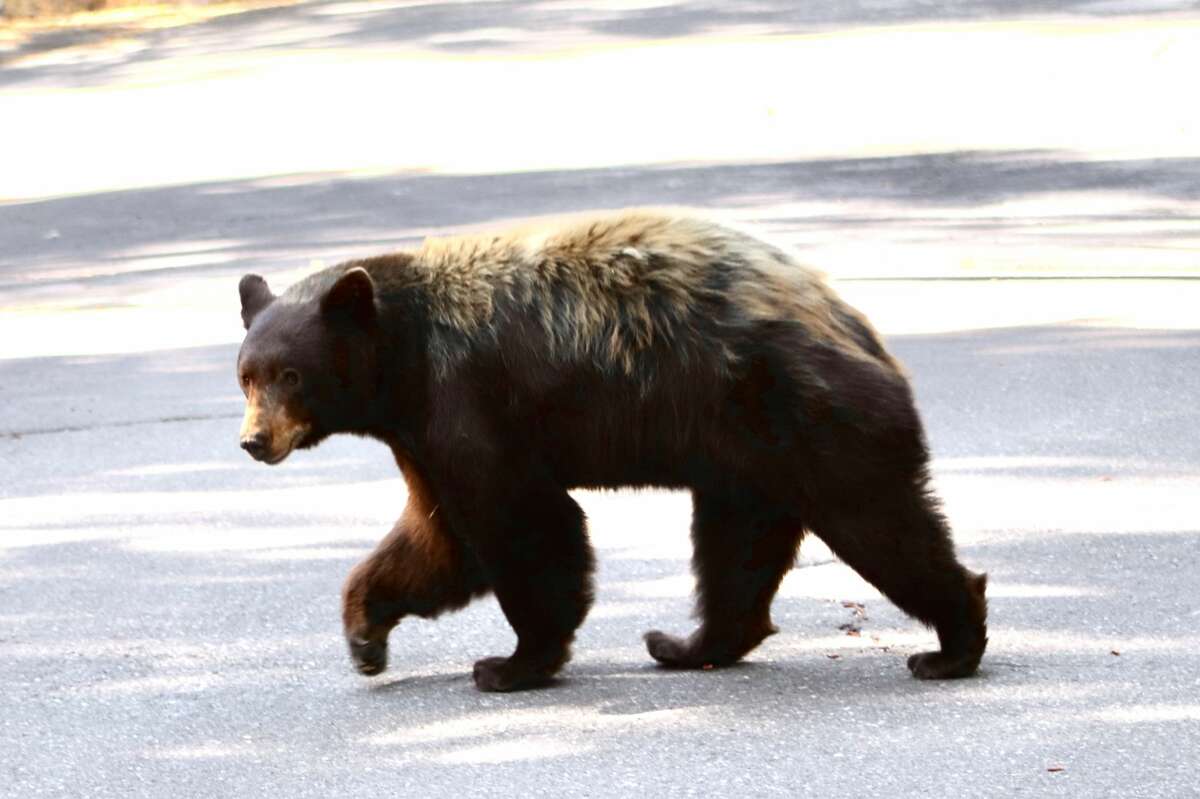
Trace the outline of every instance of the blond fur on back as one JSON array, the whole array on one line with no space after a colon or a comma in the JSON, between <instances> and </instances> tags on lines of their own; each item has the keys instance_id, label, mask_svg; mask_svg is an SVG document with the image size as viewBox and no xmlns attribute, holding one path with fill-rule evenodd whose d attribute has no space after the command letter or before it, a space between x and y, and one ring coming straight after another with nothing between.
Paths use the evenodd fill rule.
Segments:
<instances>
[{"instance_id":1,"label":"blond fur on back","mask_svg":"<svg viewBox=\"0 0 1200 799\"><path fill-rule=\"evenodd\" d=\"M428 239L407 258L384 257L342 265L366 267L379 284L421 288L432 322L444 333L435 344L448 363L463 355L463 342L494 340L511 313L537 319L547 339L547 357L565 360L592 359L602 366L632 373L640 355L655 345L678 346L697 333L697 321L733 307L738 321L796 321L811 333L854 353L860 352L841 314L850 313L865 326L865 320L839 301L817 272L801 264L779 248L741 230L685 212L647 209L595 213L527 224L504 232ZM725 348L718 347L728 359L735 357Z\"/></svg>"}]
</instances>

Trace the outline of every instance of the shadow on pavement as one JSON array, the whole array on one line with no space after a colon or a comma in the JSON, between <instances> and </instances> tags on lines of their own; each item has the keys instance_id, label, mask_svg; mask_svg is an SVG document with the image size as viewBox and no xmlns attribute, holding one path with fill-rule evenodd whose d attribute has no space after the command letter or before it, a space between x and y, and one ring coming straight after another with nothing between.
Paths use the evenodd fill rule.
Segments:
<instances>
[{"instance_id":1,"label":"shadow on pavement","mask_svg":"<svg viewBox=\"0 0 1200 799\"><path fill-rule=\"evenodd\" d=\"M166 30L147 30L134 26L117 26L103 30L49 31L36 35L0 59L0 86L100 86L120 78L126 70L189 54L232 56L267 49L338 47L407 47L461 53L541 51L593 43L676 38L712 34L800 34L885 25L1033 19L1093 19L1154 16L1195 9L1189 1L1098 3L1093 0L974 0L970 2L932 3L913 0L884 3L861 0L820 3L768 0L752 3L728 3L717 0L676 0L630 7L594 1L566 3L524 0L494 0L490 2L339 2L335 0L253 10ZM20 60L29 56L112 39L133 39L137 44L85 59L75 58L47 65L21 65Z\"/></svg>"},{"instance_id":2,"label":"shadow on pavement","mask_svg":"<svg viewBox=\"0 0 1200 799\"><path fill-rule=\"evenodd\" d=\"M435 623L405 622L392 634L393 668L374 681L351 675L337 628L336 590L350 559L248 561L226 552L198 556L130 551L115 542L61 545L44 554L72 568L66 573L8 557L0 570L0 591L20 581L25 602L7 607L2 663L12 702L10 721L21 723L51 696L59 699L51 712L64 722L81 713L113 730L114 741L89 743L89 752L105 755L85 774L72 759L62 767L83 785L97 779L120 786L136 764L207 761L284 771L305 762L311 778L325 778L353 765L392 768L449 770L459 775L486 766L490 780L528 761L603 758L629 747L703 745L712 728L739 730L759 747L777 726L787 729L789 747L855 740L871 729L926 752L961 714L988 719L988 725L1032 725L1065 736L1096 735L1108 725L1136 725L1140 735L1169 734L1195 712L1179 702L1175 682L1146 680L1146 673L1196 673L1198 629L1175 594L1128 581L1126 559L1176 564L1161 574L1179 590L1190 591L1195 578L1185 567L1196 532L1179 535L1095 536L969 549L967 558L988 561L999 596L992 599L992 645L980 678L955 683L921 684L907 676L904 655L932 641L882 600L869 603L862 641L879 634L882 643L858 645L836 629L838 603L791 599L777 601L775 616L783 631L739 667L697 674L663 671L650 664L637 639L646 622L669 623L687 603L684 595L626 618L589 620L562 680L548 690L500 697L477 694L469 681L470 663L476 657L507 651L510 638L491 599ZM1004 598L1009 580L1054 588L1065 580L1089 585L1085 595ZM1074 553L1071 567L1053 561L1065 548ZM30 757L33 764L55 750L53 744ZM597 609L623 602L607 597Z\"/></svg>"},{"instance_id":3,"label":"shadow on pavement","mask_svg":"<svg viewBox=\"0 0 1200 799\"><path fill-rule=\"evenodd\" d=\"M1186 249L1200 244L1200 158L1090 161L1051 151L1006 152L984 151L857 159L817 160L762 164L714 164L569 170L489 175L393 175L368 179L322 174L285 176L127 191L0 205L0 228L5 230L7 257L0 256L0 289L15 302L119 303L125 291L172 288L188 278L211 276L234 280L244 272L302 267L312 259L339 260L412 244L431 231L503 220L518 206L522 216L608 207L681 204L745 213L804 249L828 240L934 243L960 236L962 252L971 252L970 241L1046 248L1068 240L1074 248L1099 254L1112 247ZM1052 213L1011 209L980 215L984 206L1070 194ZM1095 207L1117 193L1136 197L1137 207L1102 213ZM808 215L797 215L795 205L836 205L837 211L822 207ZM129 220L127 225L114 228L113 219Z\"/></svg>"}]
</instances>

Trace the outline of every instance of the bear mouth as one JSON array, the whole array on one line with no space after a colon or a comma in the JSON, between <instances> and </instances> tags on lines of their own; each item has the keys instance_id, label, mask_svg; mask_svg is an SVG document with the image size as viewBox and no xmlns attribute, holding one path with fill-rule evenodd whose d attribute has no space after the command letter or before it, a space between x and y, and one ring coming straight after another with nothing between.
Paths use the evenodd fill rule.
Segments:
<instances>
[{"instance_id":1,"label":"bear mouth","mask_svg":"<svg viewBox=\"0 0 1200 799\"><path fill-rule=\"evenodd\" d=\"M307 428L302 428L296 431L284 447L276 453L262 459L262 462L268 465L277 465L286 459L297 447L308 432Z\"/></svg>"}]
</instances>

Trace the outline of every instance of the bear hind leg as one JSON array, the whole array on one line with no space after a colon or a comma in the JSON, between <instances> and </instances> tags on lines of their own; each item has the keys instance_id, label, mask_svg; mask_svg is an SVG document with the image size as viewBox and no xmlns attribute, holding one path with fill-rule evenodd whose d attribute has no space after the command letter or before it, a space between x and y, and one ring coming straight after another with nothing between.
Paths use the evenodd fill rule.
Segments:
<instances>
[{"instance_id":1,"label":"bear hind leg","mask_svg":"<svg viewBox=\"0 0 1200 799\"><path fill-rule=\"evenodd\" d=\"M853 510L834 511L817 520L814 531L838 557L878 589L901 610L936 630L941 650L914 654L906 662L914 676L921 679L941 679L965 677L975 674L987 644L986 617L986 575L972 573L958 561L946 521L920 480L913 488L867 492Z\"/></svg>"},{"instance_id":2,"label":"bear hind leg","mask_svg":"<svg viewBox=\"0 0 1200 799\"><path fill-rule=\"evenodd\" d=\"M690 669L727 665L736 662L777 630L770 618L770 606L782 578L793 565L804 527L794 510L770 501L752 488L728 487L720 489L696 489L693 493L693 569L697 582L697 615L702 623L688 638L678 638L655 630L644 635L649 654L664 667Z\"/></svg>"}]
</instances>

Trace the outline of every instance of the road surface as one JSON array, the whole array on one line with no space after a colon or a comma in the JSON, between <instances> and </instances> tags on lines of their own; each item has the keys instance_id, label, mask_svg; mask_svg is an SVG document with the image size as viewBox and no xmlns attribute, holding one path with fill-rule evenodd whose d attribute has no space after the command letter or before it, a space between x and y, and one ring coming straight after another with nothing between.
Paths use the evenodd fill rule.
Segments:
<instances>
[{"instance_id":1,"label":"road surface","mask_svg":"<svg viewBox=\"0 0 1200 799\"><path fill-rule=\"evenodd\" d=\"M123 28L94 38L60 31L6 39L0 97L0 511L0 797L486 796L1175 797L1193 795L1200 738L1200 407L1199 155L1193 87L1200 20L1192 3L922 3L905 1L796 11L797 4L633 3L299 3L177 28ZM911 680L903 660L934 641L810 539L774 606L780 631L738 668L690 674L655 669L639 637L648 628L689 628L688 497L661 492L580 494L599 555L598 598L559 685L503 697L474 691L472 660L509 651L514 639L492 599L435 622L407 621L392 635L392 670L369 680L353 673L341 640L337 597L343 576L400 514L405 487L383 446L338 438L272 469L251 461L235 444L242 404L232 369L240 332L235 285L243 271L260 271L280 287L315 265L517 216L605 205L687 203L760 223L833 274L840 291L875 318L912 374L929 433L936 478L966 564L990 574L991 644L979 678L940 685ZM570 137L587 99L563 85L630 90L585 137ZM684 87L664 108L651 91L657 81Z\"/></svg>"}]
</instances>

